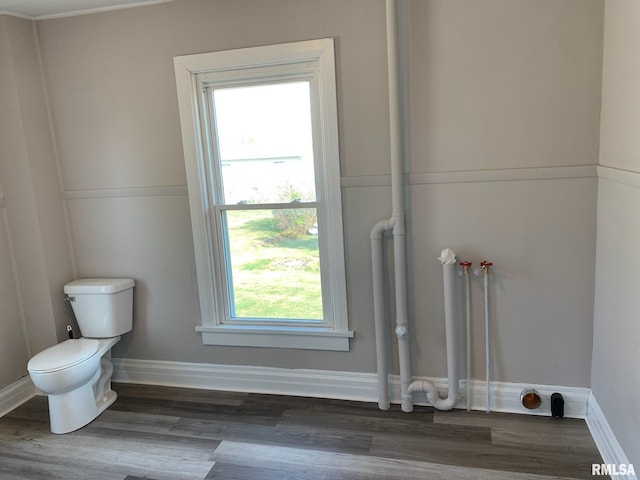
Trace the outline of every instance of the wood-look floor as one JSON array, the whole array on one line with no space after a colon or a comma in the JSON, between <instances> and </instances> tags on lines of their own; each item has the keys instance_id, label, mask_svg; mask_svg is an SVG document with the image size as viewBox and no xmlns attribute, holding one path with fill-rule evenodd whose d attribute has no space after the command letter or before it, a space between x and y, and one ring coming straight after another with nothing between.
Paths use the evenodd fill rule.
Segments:
<instances>
[{"instance_id":1,"label":"wood-look floor","mask_svg":"<svg viewBox=\"0 0 640 480\"><path fill-rule=\"evenodd\" d=\"M52 435L49 430L46 397L35 397L0 420L0 479L129 480L149 479L160 480L202 479L245 480L319 480L514 479L591 478L591 464L602 462L584 421L577 420L465 411L438 412L426 407L419 407L411 414L402 413L396 405L388 412L378 411L377 405L369 403L120 384L113 387L120 397L110 408L88 426L67 435Z\"/></svg>"}]
</instances>

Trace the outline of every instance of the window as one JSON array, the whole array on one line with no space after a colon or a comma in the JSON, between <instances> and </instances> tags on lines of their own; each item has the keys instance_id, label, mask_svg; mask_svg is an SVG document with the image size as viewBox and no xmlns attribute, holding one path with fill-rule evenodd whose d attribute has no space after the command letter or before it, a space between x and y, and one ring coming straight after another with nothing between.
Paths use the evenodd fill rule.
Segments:
<instances>
[{"instance_id":1,"label":"window","mask_svg":"<svg viewBox=\"0 0 640 480\"><path fill-rule=\"evenodd\" d=\"M303 42L176 57L175 65L196 260L202 324L195 329L202 333L204 344L261 346L333 350L348 350L353 332L348 330L342 225L333 40L324 39Z\"/></svg>"}]
</instances>

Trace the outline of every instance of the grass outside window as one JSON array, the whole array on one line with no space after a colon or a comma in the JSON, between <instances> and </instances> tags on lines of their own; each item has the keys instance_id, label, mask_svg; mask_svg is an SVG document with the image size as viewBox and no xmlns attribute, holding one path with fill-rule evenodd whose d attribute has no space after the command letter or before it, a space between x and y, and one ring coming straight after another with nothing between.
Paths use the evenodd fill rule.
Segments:
<instances>
[{"instance_id":1,"label":"grass outside window","mask_svg":"<svg viewBox=\"0 0 640 480\"><path fill-rule=\"evenodd\" d=\"M323 316L318 238L314 230L308 228L295 234L282 230L282 226L278 219L286 210L230 210L225 213L227 226L233 291L231 302L233 308L232 317L239 319L285 319L322 320ZM315 209L301 209L300 216L315 217Z\"/></svg>"}]
</instances>

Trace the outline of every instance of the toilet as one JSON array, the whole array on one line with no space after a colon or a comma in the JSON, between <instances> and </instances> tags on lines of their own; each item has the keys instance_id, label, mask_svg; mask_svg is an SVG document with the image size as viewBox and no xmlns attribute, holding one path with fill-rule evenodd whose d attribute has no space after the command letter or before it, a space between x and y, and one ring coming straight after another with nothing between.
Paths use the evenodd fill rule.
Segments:
<instances>
[{"instance_id":1,"label":"toilet","mask_svg":"<svg viewBox=\"0 0 640 480\"><path fill-rule=\"evenodd\" d=\"M62 434L79 429L92 421L115 401L117 395L111 388L113 366L110 357L111 349L120 339L121 335L132 330L134 281L130 279L79 279L64 285L65 298L71 305L83 337L76 339L70 339L48 348L37 354L29 361L27 369L34 385L48 397L51 433Z\"/></svg>"}]
</instances>

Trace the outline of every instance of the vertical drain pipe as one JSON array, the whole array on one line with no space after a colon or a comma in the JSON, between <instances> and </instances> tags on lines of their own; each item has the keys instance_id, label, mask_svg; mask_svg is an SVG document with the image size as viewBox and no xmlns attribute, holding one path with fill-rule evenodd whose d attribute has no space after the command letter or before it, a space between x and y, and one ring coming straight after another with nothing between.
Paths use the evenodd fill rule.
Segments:
<instances>
[{"instance_id":1,"label":"vertical drain pipe","mask_svg":"<svg viewBox=\"0 0 640 480\"><path fill-rule=\"evenodd\" d=\"M396 326L395 333L398 339L399 364L401 389L401 407L404 412L411 412L413 408L412 396L408 392L411 377L408 326L406 273L406 239L404 186L402 152L401 95L402 84L400 78L398 39L398 6L396 0L386 0L386 7L387 49L389 94L391 183L392 193L392 216L395 280Z\"/></svg>"},{"instance_id":2,"label":"vertical drain pipe","mask_svg":"<svg viewBox=\"0 0 640 480\"><path fill-rule=\"evenodd\" d=\"M457 343L455 333L455 285L456 257L454 252L450 248L442 249L440 260L443 268L444 302L448 380L448 393L446 397L441 396L434 384L425 380L418 380L411 383L409 389L409 394L416 392L424 392L428 401L437 409L442 410L449 410L453 408L457 401L459 386L459 382L457 366Z\"/></svg>"},{"instance_id":3,"label":"vertical drain pipe","mask_svg":"<svg viewBox=\"0 0 640 480\"><path fill-rule=\"evenodd\" d=\"M390 138L391 185L392 191L392 225L394 257L395 295L396 311L396 324L395 333L398 340L398 347L401 393L401 407L403 412L411 412L413 408L412 396L408 391L411 380L411 372L408 328L406 270L407 263L406 256L406 214L405 210L402 145L401 93L402 85L400 74L398 41L399 37L398 26L398 6L396 0L386 0L387 55L388 64Z\"/></svg>"},{"instance_id":4,"label":"vertical drain pipe","mask_svg":"<svg viewBox=\"0 0 640 480\"><path fill-rule=\"evenodd\" d=\"M375 225L371 232L372 270L373 283L374 319L376 347L378 389L378 405L381 410L388 410L390 405L388 386L386 324L384 316L385 312L384 307L383 247L383 236L385 232L392 229L392 223L388 220L382 220Z\"/></svg>"},{"instance_id":5,"label":"vertical drain pipe","mask_svg":"<svg viewBox=\"0 0 640 480\"><path fill-rule=\"evenodd\" d=\"M374 316L377 356L377 368L379 392L379 408L385 410L389 408L386 338L386 331L384 319L384 310L383 250L382 245L384 233L389 231L393 233L396 306L396 327L395 331L398 341L401 388L402 410L409 413L414 409L411 395L407 393L411 377L408 337L406 270L406 242L405 209L402 163L402 136L400 91L401 87L398 54L398 23L397 0L386 0L386 19L390 128L390 151L392 206L392 217L378 222L371 231L373 289L374 299Z\"/></svg>"}]
</instances>

